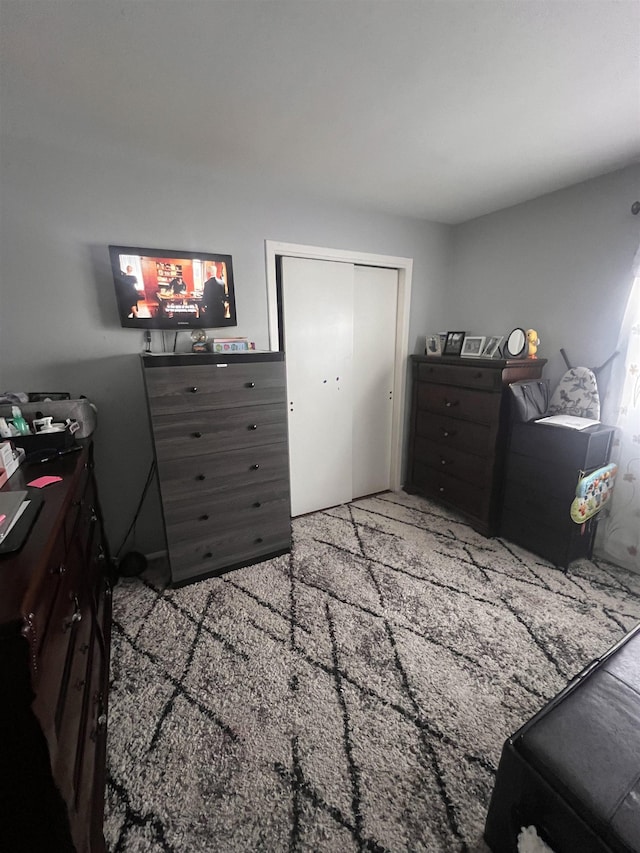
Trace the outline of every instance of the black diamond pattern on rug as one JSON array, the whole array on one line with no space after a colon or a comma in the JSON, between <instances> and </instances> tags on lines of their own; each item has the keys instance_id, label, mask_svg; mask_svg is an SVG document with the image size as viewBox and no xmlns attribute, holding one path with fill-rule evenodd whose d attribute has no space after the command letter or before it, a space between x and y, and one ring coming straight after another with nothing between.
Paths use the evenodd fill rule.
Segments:
<instances>
[{"instance_id":1,"label":"black diamond pattern on rug","mask_svg":"<svg viewBox=\"0 0 640 853\"><path fill-rule=\"evenodd\" d=\"M603 562L580 560L565 573L504 540L482 538L454 514L426 500L400 492L369 498L293 520L292 554L173 590L144 579L122 579L115 589L108 747L108 775L105 834L110 853L249 851L426 851L485 851L482 830L503 741L588 662L605 651L640 620L640 577Z\"/></svg>"}]
</instances>

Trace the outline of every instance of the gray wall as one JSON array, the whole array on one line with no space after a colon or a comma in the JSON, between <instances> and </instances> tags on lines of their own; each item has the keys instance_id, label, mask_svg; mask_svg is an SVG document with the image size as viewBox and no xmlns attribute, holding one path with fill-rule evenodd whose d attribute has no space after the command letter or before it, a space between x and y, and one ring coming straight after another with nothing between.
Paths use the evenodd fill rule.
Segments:
<instances>
[{"instance_id":1,"label":"gray wall","mask_svg":"<svg viewBox=\"0 0 640 853\"><path fill-rule=\"evenodd\" d=\"M217 251L233 255L239 323L235 333L253 338L260 348L268 348L264 239L411 257L414 263L409 349L421 353L425 333L456 328L479 334L505 334L517 325L536 328L542 340L539 354L549 359L547 374L555 381L565 369L558 349L563 346L574 363L598 365L613 351L630 283L629 270L638 241L639 218L630 215L630 204L640 196L640 166L635 166L453 228L436 224L289 198L254 183L230 184L223 177L200 172L180 164L138 159L131 152L98 150L75 139L48 144L5 137L0 150L0 259L2 275L0 310L0 390L64 390L89 396L98 405L99 427L96 436L97 473L112 547L118 547L136 508L152 458L139 355L143 348L142 332L119 329L107 253L108 243ZM131 546L150 553L163 548L157 488L153 485ZM180 334L178 350L190 347L187 333ZM160 333L155 333L154 348L160 345Z\"/></svg>"},{"instance_id":2,"label":"gray wall","mask_svg":"<svg viewBox=\"0 0 640 853\"><path fill-rule=\"evenodd\" d=\"M541 342L537 355L548 359L545 374L550 377L552 389L566 368L559 349L563 347L573 365L598 366L615 350L619 328L631 285L631 264L640 239L640 216L631 215L631 204L640 198L640 165L636 165L464 224L454 229L452 272L443 307L449 330L455 327L476 334L506 334L516 326L537 329ZM603 372L603 385L610 370Z\"/></svg>"},{"instance_id":3,"label":"gray wall","mask_svg":"<svg viewBox=\"0 0 640 853\"><path fill-rule=\"evenodd\" d=\"M91 398L98 407L98 429L96 436L97 475L112 548L118 548L137 506L152 458L139 355L143 348L143 332L119 328L107 249L108 243L222 252L233 256L239 326L232 333L250 337L263 349L269 348L264 243L266 239L414 258L409 350L422 351L430 314L444 316L441 305L450 262L451 229L447 226L282 197L278 192L250 184L230 185L221 177L202 173L179 164L137 159L132 153L101 150L71 139L57 145L7 138L2 139L0 185L1 198L0 259L2 266L2 296L0 320L0 390L64 390ZM153 485L134 539L128 545L148 553L163 549L157 488ZM188 333L179 334L178 350L190 348ZM160 332L155 332L154 348L160 347Z\"/></svg>"}]
</instances>

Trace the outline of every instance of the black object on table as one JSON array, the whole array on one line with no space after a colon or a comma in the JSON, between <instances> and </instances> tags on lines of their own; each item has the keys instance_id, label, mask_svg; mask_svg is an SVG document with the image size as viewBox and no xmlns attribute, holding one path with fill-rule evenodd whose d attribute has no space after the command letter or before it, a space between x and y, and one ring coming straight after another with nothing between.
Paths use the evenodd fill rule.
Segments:
<instances>
[{"instance_id":1,"label":"black object on table","mask_svg":"<svg viewBox=\"0 0 640 853\"><path fill-rule=\"evenodd\" d=\"M576 524L570 517L570 509L581 472L588 473L608 463L614 428L600 424L580 430L533 422L527 423L512 423L506 460L504 493L499 535L563 568L576 559L591 556L598 518L597 514L583 525Z\"/></svg>"}]
</instances>

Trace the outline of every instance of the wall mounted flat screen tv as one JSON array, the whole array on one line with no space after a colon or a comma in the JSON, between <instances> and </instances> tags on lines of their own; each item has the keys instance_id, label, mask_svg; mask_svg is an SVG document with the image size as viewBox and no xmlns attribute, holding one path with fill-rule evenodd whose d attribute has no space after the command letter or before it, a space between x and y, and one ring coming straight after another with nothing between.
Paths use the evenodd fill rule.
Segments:
<instances>
[{"instance_id":1,"label":"wall mounted flat screen tv","mask_svg":"<svg viewBox=\"0 0 640 853\"><path fill-rule=\"evenodd\" d=\"M109 251L120 322L123 327L143 329L162 329L219 328L237 325L232 259L230 255L188 251L116 246L109 246Z\"/></svg>"}]
</instances>

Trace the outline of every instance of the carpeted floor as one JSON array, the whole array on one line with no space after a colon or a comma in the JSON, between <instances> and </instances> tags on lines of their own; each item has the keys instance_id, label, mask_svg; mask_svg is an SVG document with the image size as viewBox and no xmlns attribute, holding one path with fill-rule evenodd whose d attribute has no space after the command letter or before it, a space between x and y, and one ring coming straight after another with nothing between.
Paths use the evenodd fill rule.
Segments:
<instances>
[{"instance_id":1,"label":"carpeted floor","mask_svg":"<svg viewBox=\"0 0 640 853\"><path fill-rule=\"evenodd\" d=\"M115 589L105 834L110 853L250 851L429 851L484 851L483 825L503 741L574 675L640 621L640 577L607 564L579 560L566 574L505 541L484 539L454 515L418 497L394 492L295 519L293 554L172 591L145 579L122 580Z\"/></svg>"}]
</instances>

